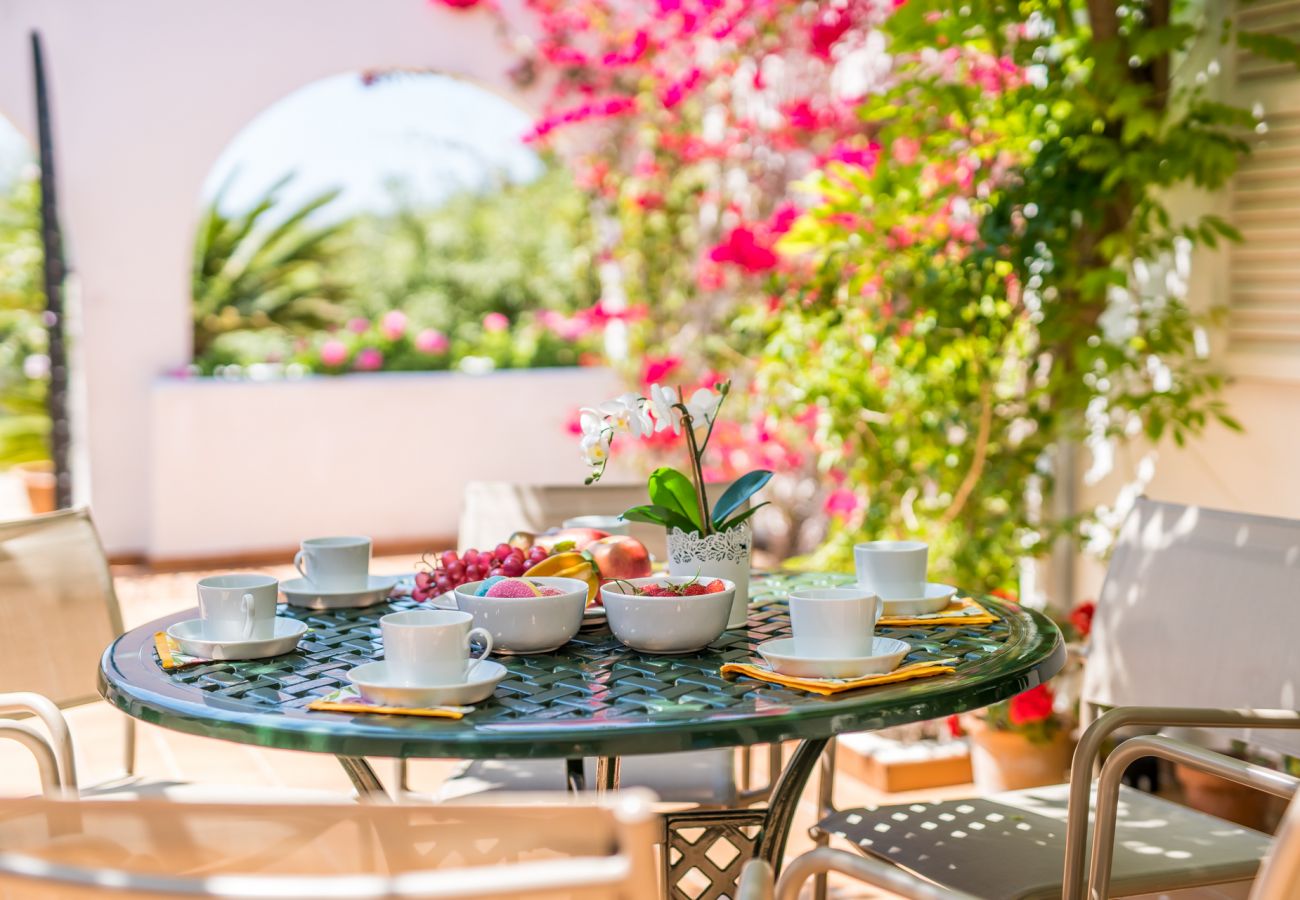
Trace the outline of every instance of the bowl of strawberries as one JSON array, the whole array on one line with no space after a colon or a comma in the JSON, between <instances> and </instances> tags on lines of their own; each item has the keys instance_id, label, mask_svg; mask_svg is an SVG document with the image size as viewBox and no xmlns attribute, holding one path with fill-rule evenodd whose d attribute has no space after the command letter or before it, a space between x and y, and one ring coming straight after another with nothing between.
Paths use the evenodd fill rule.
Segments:
<instances>
[{"instance_id":1,"label":"bowl of strawberries","mask_svg":"<svg viewBox=\"0 0 1300 900\"><path fill-rule=\"evenodd\" d=\"M734 583L724 579L688 576L654 576L645 578L609 581L602 586L601 593L610 629L618 640L637 651L653 654L680 654L701 650L719 637L725 629L735 591Z\"/></svg>"}]
</instances>

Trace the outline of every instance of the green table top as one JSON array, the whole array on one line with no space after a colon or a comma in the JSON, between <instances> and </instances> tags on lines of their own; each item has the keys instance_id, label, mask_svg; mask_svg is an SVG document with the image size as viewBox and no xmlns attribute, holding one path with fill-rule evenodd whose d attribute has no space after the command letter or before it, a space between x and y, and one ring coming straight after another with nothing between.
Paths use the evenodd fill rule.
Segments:
<instances>
[{"instance_id":1,"label":"green table top","mask_svg":"<svg viewBox=\"0 0 1300 900\"><path fill-rule=\"evenodd\" d=\"M138 719L184 732L263 746L355 756L426 758L583 757L658 753L829 736L934 718L986 706L1041 683L1060 670L1066 657L1060 633L1045 615L1013 604L981 599L1002 620L992 625L884 628L879 633L909 642L908 662L954 657L960 660L956 673L825 697L746 679L726 680L717 675L723 662L750 660L756 643L790 634L786 592L796 586L833 585L853 580L847 575L781 573L753 577L748 628L727 631L705 651L676 657L642 655L620 644L605 628L584 632L553 654L498 658L511 671L491 699L460 720L307 711L306 704L347 684L347 670L382 655L378 621L383 614L417 605L405 596L365 609L315 611L283 606L279 614L306 620L311 630L294 653L265 660L209 663L170 672L161 669L153 643L153 633L197 613L191 610L127 631L108 647L100 665L100 690L108 701Z\"/></svg>"}]
</instances>

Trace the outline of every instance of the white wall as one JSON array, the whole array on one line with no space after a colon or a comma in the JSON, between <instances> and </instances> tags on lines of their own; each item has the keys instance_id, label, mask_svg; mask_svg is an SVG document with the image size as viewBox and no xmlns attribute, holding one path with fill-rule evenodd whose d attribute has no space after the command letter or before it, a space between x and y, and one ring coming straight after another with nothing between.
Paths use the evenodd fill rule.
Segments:
<instances>
[{"instance_id":1,"label":"white wall","mask_svg":"<svg viewBox=\"0 0 1300 900\"><path fill-rule=\"evenodd\" d=\"M150 488L141 507L151 525L145 550L154 559L192 558L289 547L302 538L321 533L363 533L379 541L456 535L465 481L478 480L580 485L589 470L581 463L576 438L565 429L577 406L618 394L618 376L606 368L511 370L477 377L458 373L381 373L272 382L224 382L208 379L159 379L151 388Z\"/></svg>"},{"instance_id":2,"label":"white wall","mask_svg":"<svg viewBox=\"0 0 1300 900\"><path fill-rule=\"evenodd\" d=\"M516 96L504 76L512 57L495 36L491 18L480 12L461 13L421 0L266 0L3 0L0 4L0 111L31 138L35 125L28 32L35 27L43 34L50 88L62 217L69 251L82 291L87 419L83 451L90 453L90 500L110 552L141 552L151 541L150 494L156 468L172 462L153 456L150 391L156 377L190 360L189 268L201 183L232 136L258 113L302 85L341 72L394 66L431 67L478 81L527 107L529 98Z\"/></svg>"}]
</instances>

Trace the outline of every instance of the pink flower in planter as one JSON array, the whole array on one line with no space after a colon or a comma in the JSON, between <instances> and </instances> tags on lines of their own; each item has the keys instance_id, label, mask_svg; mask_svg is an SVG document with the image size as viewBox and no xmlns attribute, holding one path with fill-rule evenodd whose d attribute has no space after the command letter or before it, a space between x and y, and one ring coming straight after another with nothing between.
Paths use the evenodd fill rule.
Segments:
<instances>
[{"instance_id":1,"label":"pink flower in planter","mask_svg":"<svg viewBox=\"0 0 1300 900\"><path fill-rule=\"evenodd\" d=\"M508 319L505 315L498 312L493 312L488 314L484 317L483 324L484 329L491 333L499 333L508 330L510 324Z\"/></svg>"},{"instance_id":2,"label":"pink flower in planter","mask_svg":"<svg viewBox=\"0 0 1300 900\"><path fill-rule=\"evenodd\" d=\"M368 347L362 349L357 356L353 367L359 371L375 371L381 368L383 364L383 356L382 352L375 348Z\"/></svg>"},{"instance_id":3,"label":"pink flower in planter","mask_svg":"<svg viewBox=\"0 0 1300 900\"><path fill-rule=\"evenodd\" d=\"M387 339L395 341L401 338L406 332L408 321L407 317L401 310L391 310L382 317L380 330Z\"/></svg>"},{"instance_id":4,"label":"pink flower in planter","mask_svg":"<svg viewBox=\"0 0 1300 900\"><path fill-rule=\"evenodd\" d=\"M337 340L328 340L320 347L320 357L323 364L327 366L340 366L348 359L348 350L345 344Z\"/></svg>"},{"instance_id":5,"label":"pink flower in planter","mask_svg":"<svg viewBox=\"0 0 1300 900\"><path fill-rule=\"evenodd\" d=\"M346 327L352 332L358 334L363 334L369 329L370 325L369 321L361 317L356 317L349 320Z\"/></svg>"},{"instance_id":6,"label":"pink flower in planter","mask_svg":"<svg viewBox=\"0 0 1300 900\"><path fill-rule=\"evenodd\" d=\"M430 354L437 354L444 353L450 348L450 342L446 335L435 329L428 328L419 332L415 339L415 347L422 352Z\"/></svg>"},{"instance_id":7,"label":"pink flower in planter","mask_svg":"<svg viewBox=\"0 0 1300 900\"><path fill-rule=\"evenodd\" d=\"M751 273L757 273L776 268L777 258L773 250L758 239L754 231L746 227L736 227L729 232L724 241L709 252L709 260L720 263L727 262L737 265Z\"/></svg>"}]
</instances>

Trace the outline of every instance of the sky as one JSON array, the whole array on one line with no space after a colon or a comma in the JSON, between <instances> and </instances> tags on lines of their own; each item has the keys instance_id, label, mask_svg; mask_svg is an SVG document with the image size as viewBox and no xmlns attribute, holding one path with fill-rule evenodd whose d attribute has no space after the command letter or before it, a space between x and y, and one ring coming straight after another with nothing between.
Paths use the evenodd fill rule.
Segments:
<instances>
[{"instance_id":1,"label":"sky","mask_svg":"<svg viewBox=\"0 0 1300 900\"><path fill-rule=\"evenodd\" d=\"M344 192L325 212L339 218L358 211L389 211L403 199L415 205L434 205L453 192L487 184L498 171L515 181L527 181L541 172L540 160L520 139L530 124L529 115L487 90L440 74L396 75L366 87L355 73L320 80L289 95L251 120L224 151L203 185L202 200L211 200L228 177L233 177L221 203L227 211L246 208L258 200L267 187L290 171L296 175L280 196L286 204L306 199L337 186ZM11 178L32 152L11 124L0 119L0 183Z\"/></svg>"}]
</instances>

